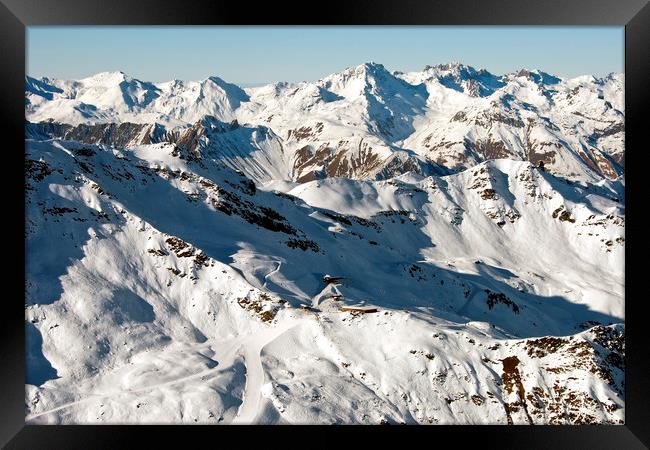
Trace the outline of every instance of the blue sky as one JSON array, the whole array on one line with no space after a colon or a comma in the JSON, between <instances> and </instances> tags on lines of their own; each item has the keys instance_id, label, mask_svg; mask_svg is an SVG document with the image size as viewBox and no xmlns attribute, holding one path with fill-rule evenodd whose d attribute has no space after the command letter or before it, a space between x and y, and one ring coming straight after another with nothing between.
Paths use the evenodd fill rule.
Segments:
<instances>
[{"instance_id":1,"label":"blue sky","mask_svg":"<svg viewBox=\"0 0 650 450\"><path fill-rule=\"evenodd\" d=\"M248 85L278 81L314 80L348 67L371 61L382 63L390 70L414 71L428 65L457 61L500 74L523 68L538 68L553 74L568 77L586 74L600 76L624 70L624 27L479 27L475 26L355 27L155 27L144 27L29 27L27 31L27 74L38 77L43 76L68 79L81 78L98 72L120 70L138 79L157 82L174 79L199 80L214 74L230 82Z\"/></svg>"}]
</instances>

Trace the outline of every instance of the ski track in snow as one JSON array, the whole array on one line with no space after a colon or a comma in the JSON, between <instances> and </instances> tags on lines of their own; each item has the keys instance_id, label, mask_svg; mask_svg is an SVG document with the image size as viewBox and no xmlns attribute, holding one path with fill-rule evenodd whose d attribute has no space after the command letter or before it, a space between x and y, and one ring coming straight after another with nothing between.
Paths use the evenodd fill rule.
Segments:
<instances>
[{"instance_id":1,"label":"ski track in snow","mask_svg":"<svg viewBox=\"0 0 650 450\"><path fill-rule=\"evenodd\" d=\"M270 276L278 272L280 269L282 265L282 262L280 261L276 261L277 263L277 268L272 271L266 274L264 277L265 280L263 284L263 288L266 289L268 281Z\"/></svg>"},{"instance_id":2,"label":"ski track in snow","mask_svg":"<svg viewBox=\"0 0 650 450\"><path fill-rule=\"evenodd\" d=\"M261 396L261 388L264 383L264 372L261 360L261 353L265 346L272 342L285 333L302 324L306 319L293 319L282 322L248 336L242 341L232 341L220 355L216 354L212 357L218 361L218 366L200 372L157 384L136 389L129 389L122 394L130 395L154 390L225 370L233 366L238 356L243 357L246 370L246 383L242 402L232 424L251 424L256 422L256 418L260 411ZM88 393L82 399L64 404L46 411L26 417L26 423L38 424L37 419L97 398L104 399L110 398L112 394L106 394Z\"/></svg>"},{"instance_id":3,"label":"ski track in snow","mask_svg":"<svg viewBox=\"0 0 650 450\"><path fill-rule=\"evenodd\" d=\"M242 403L235 418L233 420L232 424L251 424L256 422L256 418L260 411L261 393L261 388L264 383L264 372L261 360L261 353L264 347L286 332L287 332L303 323L305 319L296 319L292 320L286 320L268 329L250 336L242 346L241 351L245 361L246 371L246 385Z\"/></svg>"},{"instance_id":4,"label":"ski track in snow","mask_svg":"<svg viewBox=\"0 0 650 450\"><path fill-rule=\"evenodd\" d=\"M121 394L125 395L136 394L154 390L162 387L169 386L214 373L220 372L233 366L237 355L240 349L236 341L232 341L220 355L217 351L211 359L216 359L218 363L215 367L202 371L175 379L134 389L128 389ZM105 399L111 398L114 394L110 393L103 394L97 393L87 393L82 399L64 404L40 413L26 416L25 421L27 423L32 422L37 419L67 408L98 398Z\"/></svg>"}]
</instances>

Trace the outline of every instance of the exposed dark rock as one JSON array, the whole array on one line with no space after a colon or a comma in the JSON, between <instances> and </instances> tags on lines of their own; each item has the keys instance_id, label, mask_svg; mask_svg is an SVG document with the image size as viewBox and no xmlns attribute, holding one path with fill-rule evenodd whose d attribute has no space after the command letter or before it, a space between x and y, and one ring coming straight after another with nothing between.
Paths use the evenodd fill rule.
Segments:
<instances>
[{"instance_id":1,"label":"exposed dark rock","mask_svg":"<svg viewBox=\"0 0 650 450\"><path fill-rule=\"evenodd\" d=\"M320 251L320 247L314 241L306 239L290 239L287 241L287 245L291 248L298 248L304 251L310 250L316 253Z\"/></svg>"},{"instance_id":2,"label":"exposed dark rock","mask_svg":"<svg viewBox=\"0 0 650 450\"><path fill-rule=\"evenodd\" d=\"M487 298L486 302L490 310L494 308L495 305L499 304L503 304L507 306L516 314L520 312L519 306L503 293L497 293L493 292L488 289L484 289L487 294Z\"/></svg>"}]
</instances>

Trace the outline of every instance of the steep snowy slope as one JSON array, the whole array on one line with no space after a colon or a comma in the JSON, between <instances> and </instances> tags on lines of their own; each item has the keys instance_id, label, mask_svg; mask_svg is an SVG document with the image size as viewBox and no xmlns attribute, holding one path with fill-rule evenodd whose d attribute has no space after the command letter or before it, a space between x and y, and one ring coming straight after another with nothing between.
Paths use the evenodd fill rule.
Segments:
<instances>
[{"instance_id":1,"label":"steep snowy slope","mask_svg":"<svg viewBox=\"0 0 650 450\"><path fill-rule=\"evenodd\" d=\"M67 140L46 140L35 127L26 153L27 253L26 327L28 339L27 420L31 423L383 423L620 423L624 417L623 306L624 197L622 180L611 182L594 175L583 183L565 182L524 162L501 160L482 163L465 172L441 177L409 173L382 182L332 178L304 183L286 193L258 189L252 180L233 170L239 160L207 156L249 132L258 152L276 155L259 127L251 132L217 119L204 119L199 132L165 130L172 136L155 142L129 141L128 148L105 146L106 134L92 135L93 144ZM186 142L206 137L219 146L189 146ZM265 165L268 178L282 178ZM33 87L47 95L47 89L35 82ZM359 305L372 309L342 311ZM348 92L333 86L335 96Z\"/></svg>"},{"instance_id":2,"label":"steep snowy slope","mask_svg":"<svg viewBox=\"0 0 650 450\"><path fill-rule=\"evenodd\" d=\"M167 143L173 147L173 153L190 160L218 160L236 170L240 170L257 182L261 184L275 180L285 180L291 178L291 156L285 150L280 139L268 127L240 124L235 120L229 123L223 122L212 116L205 116L189 127L170 130L159 124L140 124L127 122L119 124L110 123L89 125L83 124L75 126L50 122L28 123L26 127L26 138L43 140L55 138L75 141L81 143L125 147L132 147L154 143Z\"/></svg>"},{"instance_id":3,"label":"steep snowy slope","mask_svg":"<svg viewBox=\"0 0 650 450\"><path fill-rule=\"evenodd\" d=\"M240 157L248 151L236 152L239 158L230 161L260 183L282 174L284 180L302 182L331 177L363 179L385 179L411 171L426 175L441 175L471 167L485 160L504 158L544 164L548 172L574 180L589 181L595 176L614 180L624 173L624 145L623 74L612 74L602 79L586 76L565 80L538 70L524 70L500 76L457 63L428 66L421 72L391 73L382 64L366 63L331 75L315 82L279 83L243 90L216 77L197 82L148 83L133 79L122 73L103 73L77 81L26 78L26 116L30 122L54 122L77 125L137 123L165 129L162 137L192 129L207 115L227 124L234 120L251 129L267 128L272 131L270 148L261 151L269 162L261 165L258 158Z\"/></svg>"}]
</instances>

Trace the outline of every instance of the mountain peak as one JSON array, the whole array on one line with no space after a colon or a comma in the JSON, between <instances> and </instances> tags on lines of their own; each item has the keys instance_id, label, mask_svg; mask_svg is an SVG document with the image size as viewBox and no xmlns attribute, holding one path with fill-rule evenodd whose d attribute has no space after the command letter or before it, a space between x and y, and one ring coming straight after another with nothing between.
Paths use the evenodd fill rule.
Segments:
<instances>
[{"instance_id":1,"label":"mountain peak","mask_svg":"<svg viewBox=\"0 0 650 450\"><path fill-rule=\"evenodd\" d=\"M364 95L370 86L382 86L387 85L391 86L404 84L405 82L397 78L381 64L373 62L367 62L357 66L349 67L340 72L332 74L320 80L317 84L326 89L344 97Z\"/></svg>"},{"instance_id":2,"label":"mountain peak","mask_svg":"<svg viewBox=\"0 0 650 450\"><path fill-rule=\"evenodd\" d=\"M486 71L482 69L478 71L473 67L469 65L464 64L457 61L453 61L453 62L434 65L435 66L428 65L424 67L424 71L438 72L438 73L442 72L449 73L461 76L464 74L474 74Z\"/></svg>"},{"instance_id":3,"label":"mountain peak","mask_svg":"<svg viewBox=\"0 0 650 450\"><path fill-rule=\"evenodd\" d=\"M341 74L345 78L360 76L366 78L376 77L380 77L386 75L391 75L389 71L382 64L370 61L353 67L349 67L344 70Z\"/></svg>"},{"instance_id":4,"label":"mountain peak","mask_svg":"<svg viewBox=\"0 0 650 450\"><path fill-rule=\"evenodd\" d=\"M455 61L455 62L439 64L434 66L426 65L420 74L423 80L436 80L445 87L459 92L463 92L473 97L484 97L490 95L497 89L504 85L499 76L496 76L484 69L478 70L471 66Z\"/></svg>"},{"instance_id":5,"label":"mountain peak","mask_svg":"<svg viewBox=\"0 0 650 450\"><path fill-rule=\"evenodd\" d=\"M245 91L235 84L229 83L217 76L213 75L204 80L200 85L205 86L211 84L215 86L225 93L227 97L228 97L238 106L240 102L245 102L249 101L249 96Z\"/></svg>"},{"instance_id":6,"label":"mountain peak","mask_svg":"<svg viewBox=\"0 0 650 450\"><path fill-rule=\"evenodd\" d=\"M385 67L383 64L372 61L370 61L357 66L363 68L367 71L386 71Z\"/></svg>"},{"instance_id":7,"label":"mountain peak","mask_svg":"<svg viewBox=\"0 0 650 450\"><path fill-rule=\"evenodd\" d=\"M219 77L215 75L210 75L212 76L207 77L205 81L210 81L216 84L220 85L224 84L228 84L226 81Z\"/></svg>"},{"instance_id":8,"label":"mountain peak","mask_svg":"<svg viewBox=\"0 0 650 450\"><path fill-rule=\"evenodd\" d=\"M91 82L106 83L112 84L115 83L119 83L125 81L130 81L133 79L122 71L106 71L104 72L100 72L85 78L81 81Z\"/></svg>"},{"instance_id":9,"label":"mountain peak","mask_svg":"<svg viewBox=\"0 0 650 450\"><path fill-rule=\"evenodd\" d=\"M530 70L528 69L522 68L513 75L516 77L523 77L537 84L541 84L552 85L561 82L560 78L542 71L539 69L534 69Z\"/></svg>"}]
</instances>

